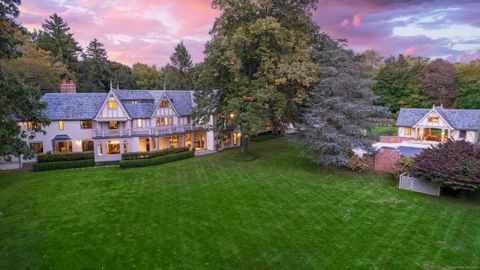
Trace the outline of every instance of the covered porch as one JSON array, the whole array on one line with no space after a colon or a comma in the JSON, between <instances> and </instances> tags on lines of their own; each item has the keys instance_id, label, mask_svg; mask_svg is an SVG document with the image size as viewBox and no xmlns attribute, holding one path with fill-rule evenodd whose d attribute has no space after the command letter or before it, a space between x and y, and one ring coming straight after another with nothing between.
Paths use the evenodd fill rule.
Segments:
<instances>
[{"instance_id":1,"label":"covered porch","mask_svg":"<svg viewBox=\"0 0 480 270\"><path fill-rule=\"evenodd\" d=\"M414 128L415 132L415 140L421 141L434 142L444 142L448 140L450 136L451 132L451 130L447 127L440 127L436 128L428 127L416 127Z\"/></svg>"}]
</instances>

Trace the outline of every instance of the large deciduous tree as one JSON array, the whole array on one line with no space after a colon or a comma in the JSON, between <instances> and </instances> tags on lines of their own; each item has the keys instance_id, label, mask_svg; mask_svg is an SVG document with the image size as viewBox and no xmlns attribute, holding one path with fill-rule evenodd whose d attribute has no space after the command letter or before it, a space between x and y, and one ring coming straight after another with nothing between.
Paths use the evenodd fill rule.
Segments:
<instances>
[{"instance_id":1,"label":"large deciduous tree","mask_svg":"<svg viewBox=\"0 0 480 270\"><path fill-rule=\"evenodd\" d=\"M20 30L25 30L14 20L19 14L18 4L19 5L21 0L0 0L0 59L5 59L14 58L20 56L21 54L16 45L20 44L22 42L14 35Z\"/></svg>"},{"instance_id":2,"label":"large deciduous tree","mask_svg":"<svg viewBox=\"0 0 480 270\"><path fill-rule=\"evenodd\" d=\"M132 68L133 79L135 83L136 89L156 89L160 87L160 73L155 65L151 66L141 63L135 63Z\"/></svg>"},{"instance_id":3,"label":"large deciduous tree","mask_svg":"<svg viewBox=\"0 0 480 270\"><path fill-rule=\"evenodd\" d=\"M193 88L193 84L191 74L193 66L190 54L182 42L181 42L175 47L175 52L171 55L170 59L170 63L161 69L161 80L166 88L170 89L185 90L189 90Z\"/></svg>"},{"instance_id":4,"label":"large deciduous tree","mask_svg":"<svg viewBox=\"0 0 480 270\"><path fill-rule=\"evenodd\" d=\"M466 141L449 141L447 142L425 150L416 157L411 169L410 174L415 177L430 181L455 190L465 190L472 191L480 188L480 148Z\"/></svg>"},{"instance_id":5,"label":"large deciduous tree","mask_svg":"<svg viewBox=\"0 0 480 270\"><path fill-rule=\"evenodd\" d=\"M298 131L290 137L290 141L306 156L316 163L323 165L345 166L353 149L371 149L371 141L366 131L373 127L378 120L387 117L387 109L373 104L376 98L371 90L371 81L370 74L365 70L361 57L357 56L341 42L335 41L324 34L318 36L317 40L314 46L313 55L316 62L321 67L322 75L320 82L314 89L313 105L303 111L301 121L297 122Z\"/></svg>"},{"instance_id":6,"label":"large deciduous tree","mask_svg":"<svg viewBox=\"0 0 480 270\"><path fill-rule=\"evenodd\" d=\"M443 104L443 106L449 108L453 106L455 101L457 86L457 73L454 65L442 59L436 59L424 67L420 75L417 77L420 89L423 94L429 98L430 102L437 105Z\"/></svg>"},{"instance_id":7,"label":"large deciduous tree","mask_svg":"<svg viewBox=\"0 0 480 270\"><path fill-rule=\"evenodd\" d=\"M114 61L110 61L109 64L109 68L111 76L112 77L110 77L115 87L115 85L117 85L121 88L126 89L130 89L135 87L135 84L131 68L128 66Z\"/></svg>"},{"instance_id":8,"label":"large deciduous tree","mask_svg":"<svg viewBox=\"0 0 480 270\"><path fill-rule=\"evenodd\" d=\"M43 113L45 105L39 101L41 92L36 88L25 85L17 77L7 73L0 66L0 156L14 155L19 156L31 157L33 153L27 144L23 139L28 137L32 138L36 132L42 132L42 127L48 124L49 121ZM18 8L19 1L10 1L0 0L0 19L1 27L16 25L15 18L19 15ZM17 58L19 55L19 51L17 47L19 40L15 38L13 34L2 32L0 37L1 41L1 46L0 60ZM18 125L17 121L24 122L32 122L30 131L23 129Z\"/></svg>"},{"instance_id":9,"label":"large deciduous tree","mask_svg":"<svg viewBox=\"0 0 480 270\"><path fill-rule=\"evenodd\" d=\"M43 92L59 90L59 81L64 77L73 78L73 74L71 74L66 65L59 61L48 52L38 48L35 43L31 42L30 35L19 32L14 36L22 41L23 45L17 45L22 55L21 57L8 60L9 59L0 60L0 65L5 71L22 79L25 84L36 87Z\"/></svg>"},{"instance_id":10,"label":"large deciduous tree","mask_svg":"<svg viewBox=\"0 0 480 270\"><path fill-rule=\"evenodd\" d=\"M374 94L379 95L378 104L389 108L392 113L397 113L401 107L429 107L431 105L426 96L422 94L418 86L416 79L423 69L426 64L427 60L423 58L413 57L406 57L400 54L398 58L392 57L387 58L384 63L380 68L375 78L375 83L373 87Z\"/></svg>"},{"instance_id":11,"label":"large deciduous tree","mask_svg":"<svg viewBox=\"0 0 480 270\"><path fill-rule=\"evenodd\" d=\"M44 50L52 52L53 55L73 69L78 62L78 58L82 50L78 43L74 38L72 33L69 32L70 28L66 22L59 16L55 13L49 17L43 25L41 30L36 37L36 40L38 47Z\"/></svg>"},{"instance_id":12,"label":"large deciduous tree","mask_svg":"<svg viewBox=\"0 0 480 270\"><path fill-rule=\"evenodd\" d=\"M244 0L238 1L214 0L212 6L224 12L216 21L211 32L212 38L205 47L205 65L202 72L206 72L211 75L210 88L196 92L199 100L217 102L216 109L220 131L227 125L238 126L242 133L242 153L248 153L248 138L264 128L267 123L272 123L275 130L283 122L291 121L296 115L297 108L310 100L309 91L318 78L318 67L312 62L309 46L315 27L310 18L310 11L317 1L260 1ZM205 115L212 106L206 103L196 109ZM214 95L215 99L209 98Z\"/></svg>"},{"instance_id":13,"label":"large deciduous tree","mask_svg":"<svg viewBox=\"0 0 480 270\"><path fill-rule=\"evenodd\" d=\"M480 109L480 60L471 62L470 64L459 64L457 67L459 80L457 94L456 103L456 107L460 108L471 109Z\"/></svg>"}]
</instances>

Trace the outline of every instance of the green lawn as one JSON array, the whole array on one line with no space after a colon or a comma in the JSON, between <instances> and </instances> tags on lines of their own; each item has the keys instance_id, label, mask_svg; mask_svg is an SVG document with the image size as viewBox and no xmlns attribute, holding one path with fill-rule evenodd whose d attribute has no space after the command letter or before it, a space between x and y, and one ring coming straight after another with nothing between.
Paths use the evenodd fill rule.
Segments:
<instances>
[{"instance_id":1,"label":"green lawn","mask_svg":"<svg viewBox=\"0 0 480 270\"><path fill-rule=\"evenodd\" d=\"M397 136L398 134L398 128L393 126L378 126L380 127L375 127L370 131L370 135L377 136Z\"/></svg>"},{"instance_id":2,"label":"green lawn","mask_svg":"<svg viewBox=\"0 0 480 270\"><path fill-rule=\"evenodd\" d=\"M251 144L259 159L247 162L235 162L230 157L234 150L158 166L123 170L115 167L64 170L34 173L12 172L0 174L0 269L109 269L200 268L283 269L288 268L317 269L473 269L480 265L480 203L450 198L439 198L398 190L396 181L390 176L371 173L365 174L326 170L313 166L296 156L281 139Z\"/></svg>"}]
</instances>

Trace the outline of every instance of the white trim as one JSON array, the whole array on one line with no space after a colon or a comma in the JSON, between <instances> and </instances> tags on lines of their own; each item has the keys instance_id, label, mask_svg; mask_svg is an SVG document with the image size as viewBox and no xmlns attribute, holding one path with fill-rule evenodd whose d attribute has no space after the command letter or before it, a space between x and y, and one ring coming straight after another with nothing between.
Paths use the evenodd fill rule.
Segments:
<instances>
[{"instance_id":1,"label":"white trim","mask_svg":"<svg viewBox=\"0 0 480 270\"><path fill-rule=\"evenodd\" d=\"M100 120L96 120L99 118L99 114L102 112L105 107L110 96L110 94L112 94L120 108L126 116L127 120L131 120L132 119L129 115L118 97L115 92L114 89L111 89L108 93L99 110L95 116L92 120L98 121L102 121ZM124 118L119 118L116 120L111 120L113 121L117 121L122 119Z\"/></svg>"},{"instance_id":2,"label":"white trim","mask_svg":"<svg viewBox=\"0 0 480 270\"><path fill-rule=\"evenodd\" d=\"M164 97L167 97L169 103L171 107L175 113L177 117L178 117L182 116L180 115L175 107L175 106L172 101L172 99L166 92L166 90L161 90L163 91L162 95L159 99L157 104L156 105L155 109L153 110L151 115L150 118L156 118L156 114L155 114L159 107Z\"/></svg>"},{"instance_id":3,"label":"white trim","mask_svg":"<svg viewBox=\"0 0 480 270\"><path fill-rule=\"evenodd\" d=\"M422 128L428 128L441 129L441 128L434 127L420 126L416 126L420 123L433 112L437 112L435 113L446 123L449 128L453 130L454 129L450 124L436 109L436 107L434 107L418 121L413 125L412 124L412 128L417 128L415 127Z\"/></svg>"}]
</instances>

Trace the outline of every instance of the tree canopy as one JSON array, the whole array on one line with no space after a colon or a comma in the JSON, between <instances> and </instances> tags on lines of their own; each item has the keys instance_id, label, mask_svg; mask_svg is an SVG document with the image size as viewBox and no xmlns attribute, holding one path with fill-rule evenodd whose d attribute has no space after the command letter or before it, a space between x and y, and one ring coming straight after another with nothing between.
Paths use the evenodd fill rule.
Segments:
<instances>
[{"instance_id":1,"label":"tree canopy","mask_svg":"<svg viewBox=\"0 0 480 270\"><path fill-rule=\"evenodd\" d=\"M425 66L419 76L417 77L420 89L423 94L428 97L429 101L434 104L439 105L443 104L444 107L450 108L454 105L457 87L457 74L454 65L442 59L436 59Z\"/></svg>"},{"instance_id":2,"label":"tree canopy","mask_svg":"<svg viewBox=\"0 0 480 270\"><path fill-rule=\"evenodd\" d=\"M224 1L218 0L213 2L213 7L222 10L222 14L216 21L211 31L212 39L206 44L203 72L208 71L212 80L208 83L212 88L196 92L200 100L208 101L214 94L221 131L226 125L239 126L242 133L242 152L248 152L248 138L264 128L267 123L275 124L290 120L298 106L309 100L309 88L317 81L318 69L311 59L309 46L311 38L311 30L315 28L308 13L316 1L253 1L249 0L235 1ZM211 105L201 104L208 109ZM292 23L286 23L290 18ZM214 89L219 91L213 94Z\"/></svg>"},{"instance_id":3,"label":"tree canopy","mask_svg":"<svg viewBox=\"0 0 480 270\"><path fill-rule=\"evenodd\" d=\"M480 109L480 60L471 62L470 64L460 64L457 66L459 83L458 84L457 98L455 103L458 108L473 109Z\"/></svg>"},{"instance_id":4,"label":"tree canopy","mask_svg":"<svg viewBox=\"0 0 480 270\"><path fill-rule=\"evenodd\" d=\"M132 73L134 82L137 89L157 89L161 86L159 85L160 79L160 73L155 65L151 66L141 63L135 63L132 68Z\"/></svg>"},{"instance_id":5,"label":"tree canopy","mask_svg":"<svg viewBox=\"0 0 480 270\"><path fill-rule=\"evenodd\" d=\"M320 82L314 89L314 94L312 106L302 111L302 116L296 125L298 131L290 136L290 141L305 155L318 164L325 165L346 166L353 149L357 148L366 150L371 148L371 140L367 135L367 131L374 126L378 119L387 117L387 111L382 107L374 105L375 97L371 90L371 81L370 74L364 68L363 58L357 56L341 42L333 40L325 34L320 34L313 47L313 54L315 62L321 67L322 75Z\"/></svg>"},{"instance_id":6,"label":"tree canopy","mask_svg":"<svg viewBox=\"0 0 480 270\"><path fill-rule=\"evenodd\" d=\"M189 90L193 89L192 73L193 66L192 62L191 57L187 49L181 41L175 48L175 52L171 55L170 59L170 63L161 69L161 80L166 88L170 89L183 90Z\"/></svg>"}]
</instances>

